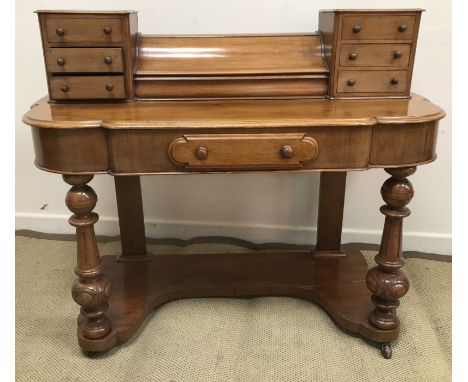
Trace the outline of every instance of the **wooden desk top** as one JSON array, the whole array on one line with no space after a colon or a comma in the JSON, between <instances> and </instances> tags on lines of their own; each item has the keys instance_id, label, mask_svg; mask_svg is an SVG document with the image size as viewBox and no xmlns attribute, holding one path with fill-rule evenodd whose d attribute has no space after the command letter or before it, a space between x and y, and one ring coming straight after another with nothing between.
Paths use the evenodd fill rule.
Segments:
<instances>
[{"instance_id":1,"label":"wooden desk top","mask_svg":"<svg viewBox=\"0 0 468 382\"><path fill-rule=\"evenodd\" d=\"M421 96L413 94L411 99L346 99L338 100L316 99L250 100L202 101L144 101L125 103L64 104L48 103L46 96L40 100L25 114L23 121L29 125L42 128L67 128L144 129L217 128L260 128L283 127L344 126L371 126L379 124L394 124L421 123L440 120L446 113L440 108Z\"/></svg>"}]
</instances>

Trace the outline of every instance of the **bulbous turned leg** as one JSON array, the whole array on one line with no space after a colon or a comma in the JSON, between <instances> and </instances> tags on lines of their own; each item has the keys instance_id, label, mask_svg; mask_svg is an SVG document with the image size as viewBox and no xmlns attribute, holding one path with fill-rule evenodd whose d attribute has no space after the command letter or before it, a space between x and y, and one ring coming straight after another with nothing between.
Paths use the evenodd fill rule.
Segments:
<instances>
[{"instance_id":1,"label":"bulbous turned leg","mask_svg":"<svg viewBox=\"0 0 468 382\"><path fill-rule=\"evenodd\" d=\"M111 283L103 275L103 269L98 249L93 225L98 221L98 215L92 211L96 205L97 197L93 189L86 184L93 179L93 175L63 175L64 181L72 186L68 192L65 201L67 206L74 214L69 218L69 223L76 228L77 252L77 265L74 271L78 277L72 288L72 297L81 307L79 321L82 335L89 339L98 339L106 336L111 330L111 323L105 315L108 306L107 301L111 292Z\"/></svg>"},{"instance_id":2,"label":"bulbous turned leg","mask_svg":"<svg viewBox=\"0 0 468 382\"><path fill-rule=\"evenodd\" d=\"M369 318L371 324L382 330L397 328L400 324L395 310L399 305L399 299L405 295L409 288L409 281L405 273L400 269L404 263L402 255L402 220L410 214L410 210L405 207L411 200L414 193L412 185L406 177L411 175L416 171L416 167L408 167L404 168L385 169L392 177L385 181L381 189L381 193L386 204L379 209L385 216L385 220L380 249L374 260L379 264L368 271L366 279L368 289L372 292L371 300L375 306ZM391 356L391 352L388 351L388 344L384 344L382 351L384 355Z\"/></svg>"}]
</instances>

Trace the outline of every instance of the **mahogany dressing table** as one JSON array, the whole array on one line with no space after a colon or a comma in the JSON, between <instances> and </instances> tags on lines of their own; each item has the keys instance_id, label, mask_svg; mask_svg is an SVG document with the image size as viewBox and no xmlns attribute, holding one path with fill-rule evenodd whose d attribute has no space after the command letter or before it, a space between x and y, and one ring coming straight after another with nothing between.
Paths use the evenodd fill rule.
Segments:
<instances>
[{"instance_id":1,"label":"mahogany dressing table","mask_svg":"<svg viewBox=\"0 0 468 382\"><path fill-rule=\"evenodd\" d=\"M22 119L32 128L37 168L61 174L70 187L65 202L73 214L68 221L76 227L77 249L76 281L72 289L73 298L81 307L78 322L78 343L85 352L104 351L130 338L151 310L173 299L214 296L290 296L310 300L321 306L340 327L380 344L384 357L391 358L391 341L398 338L400 323L395 311L410 285L402 269L402 220L411 213L406 206L414 196L409 177L418 166L434 161L438 122L445 112L421 96L409 92L421 10L337 10L320 12L317 34L219 36L151 36L138 33L136 11L38 11L50 95L36 102ZM227 172L243 171L317 171L321 173L316 250L275 253L152 256L146 248L140 176L153 174ZM376 258L377 266L369 270L361 254L341 251L341 238L346 172L381 167L390 175L380 190L385 203L380 210L385 216L380 250ZM97 173L114 175L121 236L122 254L100 257L95 235L97 195L88 184Z\"/></svg>"}]
</instances>

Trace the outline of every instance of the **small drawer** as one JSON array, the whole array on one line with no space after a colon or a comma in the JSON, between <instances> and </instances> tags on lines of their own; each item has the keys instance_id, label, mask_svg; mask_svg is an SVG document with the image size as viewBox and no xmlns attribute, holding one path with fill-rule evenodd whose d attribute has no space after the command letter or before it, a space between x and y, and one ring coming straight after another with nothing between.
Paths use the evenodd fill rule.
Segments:
<instances>
[{"instance_id":1,"label":"small drawer","mask_svg":"<svg viewBox=\"0 0 468 382\"><path fill-rule=\"evenodd\" d=\"M120 99L125 98L125 93L124 76L78 76L74 77L68 76L52 76L49 83L50 89L51 99L59 100L76 99Z\"/></svg>"},{"instance_id":2,"label":"small drawer","mask_svg":"<svg viewBox=\"0 0 468 382\"><path fill-rule=\"evenodd\" d=\"M57 18L47 17L45 22L47 39L49 43L119 43L122 39L122 23L120 18Z\"/></svg>"},{"instance_id":3,"label":"small drawer","mask_svg":"<svg viewBox=\"0 0 468 382\"><path fill-rule=\"evenodd\" d=\"M338 74L337 89L337 93L400 93L407 92L407 71L371 71L349 70L340 70Z\"/></svg>"},{"instance_id":4,"label":"small drawer","mask_svg":"<svg viewBox=\"0 0 468 382\"><path fill-rule=\"evenodd\" d=\"M342 25L342 40L412 40L414 31L416 16L410 15L344 15Z\"/></svg>"},{"instance_id":5,"label":"small drawer","mask_svg":"<svg viewBox=\"0 0 468 382\"><path fill-rule=\"evenodd\" d=\"M349 67L377 66L380 67L408 67L411 51L411 44L370 44L362 43L360 44L342 44L340 52L339 65Z\"/></svg>"},{"instance_id":6,"label":"small drawer","mask_svg":"<svg viewBox=\"0 0 468 382\"><path fill-rule=\"evenodd\" d=\"M172 141L169 147L169 156L174 163L187 169L281 169L302 168L304 163L314 160L318 153L318 146L315 140L302 134L207 134L185 135Z\"/></svg>"},{"instance_id":7,"label":"small drawer","mask_svg":"<svg viewBox=\"0 0 468 382\"><path fill-rule=\"evenodd\" d=\"M83 72L123 72L122 52L120 48L49 48L45 50L47 72L60 73Z\"/></svg>"}]
</instances>

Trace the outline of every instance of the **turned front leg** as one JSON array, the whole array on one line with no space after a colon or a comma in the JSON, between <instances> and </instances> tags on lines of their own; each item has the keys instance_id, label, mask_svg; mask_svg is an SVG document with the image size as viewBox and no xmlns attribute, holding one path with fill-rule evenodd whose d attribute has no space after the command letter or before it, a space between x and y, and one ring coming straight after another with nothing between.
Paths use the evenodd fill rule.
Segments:
<instances>
[{"instance_id":1,"label":"turned front leg","mask_svg":"<svg viewBox=\"0 0 468 382\"><path fill-rule=\"evenodd\" d=\"M380 249L374 260L379 264L369 271L366 278L367 285L372 294L371 300L375 306L369 318L371 324L380 329L396 329L400 324L395 310L399 305L399 299L405 295L409 288L409 281L405 273L400 269L404 263L402 255L402 220L410 214L410 210L405 207L411 200L414 193L412 185L406 177L415 173L417 167L407 167L405 168L393 168L384 170L392 176L385 181L381 189L382 197L387 204L381 207L380 211L385 215L385 220Z\"/></svg>"},{"instance_id":2,"label":"turned front leg","mask_svg":"<svg viewBox=\"0 0 468 382\"><path fill-rule=\"evenodd\" d=\"M69 223L76 228L77 252L77 265L74 271L78 277L72 288L72 295L74 299L81 307L79 321L81 334L88 339L98 339L106 336L111 330L111 323L105 315L108 305L107 301L111 292L111 283L103 275L103 269L94 231L94 225L98 220L98 215L92 211L96 205L97 197L93 189L86 184L93 179L93 175L63 175L64 181L72 186L68 192L65 201L67 206L74 214L69 218Z\"/></svg>"}]
</instances>

